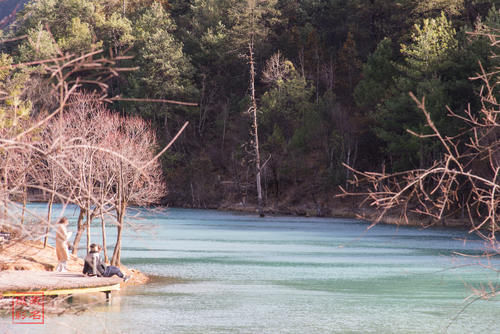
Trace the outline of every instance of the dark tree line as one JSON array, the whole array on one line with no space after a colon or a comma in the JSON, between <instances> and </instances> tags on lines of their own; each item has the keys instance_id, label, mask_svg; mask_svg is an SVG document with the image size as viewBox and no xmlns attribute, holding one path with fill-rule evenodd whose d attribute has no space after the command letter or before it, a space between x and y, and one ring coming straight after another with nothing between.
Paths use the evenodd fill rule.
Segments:
<instances>
[{"instance_id":1,"label":"dark tree line","mask_svg":"<svg viewBox=\"0 0 500 334\"><path fill-rule=\"evenodd\" d=\"M6 38L27 37L2 44L2 52L9 55L15 63L42 59L66 52L77 52L90 49L103 49L112 54L121 67L132 70L111 78L105 88L110 96L126 98L174 99L199 103L198 108L167 104L120 101L111 105L116 112L137 115L153 122L161 141L168 142L187 119L191 125L162 161L170 193L166 199L171 203L192 206L217 206L224 202L238 203L257 202L255 176L260 173L263 201L268 205L283 203L292 204L325 198L348 180L352 174L342 164L348 164L358 170L396 171L425 166L443 156L443 147L425 138L411 136L406 129L422 134L431 133L425 119L408 93L412 92L419 98L426 97L426 108L443 135L452 136L462 132L460 122L447 118L446 106L458 113L480 109L479 84L468 79L480 71L479 60L487 70L497 65L490 57L491 46L485 38L467 34L481 26L500 27L500 14L493 0L439 0L427 1L405 0L333 0L329 1L293 0L231 0L149 1L41 0L28 3L5 34ZM40 93L44 89L32 83L31 95L32 113L37 114L51 101ZM255 150L255 128L249 108L256 111L259 151ZM249 70L249 39L253 39L251 55L254 68ZM254 81L254 100L249 88Z\"/></svg>"}]
</instances>

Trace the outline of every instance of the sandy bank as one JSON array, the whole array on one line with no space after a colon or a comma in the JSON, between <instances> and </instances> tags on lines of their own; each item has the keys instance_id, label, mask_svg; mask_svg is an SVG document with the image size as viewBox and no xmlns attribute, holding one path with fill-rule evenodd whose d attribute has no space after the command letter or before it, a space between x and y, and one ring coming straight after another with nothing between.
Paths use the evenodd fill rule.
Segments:
<instances>
[{"instance_id":1,"label":"sandy bank","mask_svg":"<svg viewBox=\"0 0 500 334\"><path fill-rule=\"evenodd\" d=\"M54 271L57 265L57 260L55 248L49 245L43 248L43 243L38 241L21 241L13 242L0 246L0 271L9 270L22 271ZM124 273L128 275L132 274L132 278L125 285L145 284L149 279L146 275L134 269L130 269L124 266L119 267ZM70 258L67 264L68 271L74 273L81 274L84 262L82 259L70 254Z\"/></svg>"}]
</instances>

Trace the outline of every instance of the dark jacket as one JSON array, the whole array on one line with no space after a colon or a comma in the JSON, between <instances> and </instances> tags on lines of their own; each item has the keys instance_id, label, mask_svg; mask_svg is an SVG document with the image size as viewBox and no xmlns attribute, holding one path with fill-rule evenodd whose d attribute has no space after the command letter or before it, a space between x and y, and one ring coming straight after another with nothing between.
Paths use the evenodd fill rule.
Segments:
<instances>
[{"instance_id":1,"label":"dark jacket","mask_svg":"<svg viewBox=\"0 0 500 334\"><path fill-rule=\"evenodd\" d=\"M94 276L96 275L100 277L103 275L106 267L104 263L103 264L101 260L98 252L91 252L93 251L89 252L85 258L84 266L83 270L83 274Z\"/></svg>"}]
</instances>

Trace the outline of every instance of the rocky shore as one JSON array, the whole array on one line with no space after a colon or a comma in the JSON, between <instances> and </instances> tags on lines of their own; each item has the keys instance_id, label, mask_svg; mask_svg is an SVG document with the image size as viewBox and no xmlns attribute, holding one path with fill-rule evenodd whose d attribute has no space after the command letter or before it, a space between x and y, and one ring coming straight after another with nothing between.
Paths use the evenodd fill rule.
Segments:
<instances>
[{"instance_id":1,"label":"rocky shore","mask_svg":"<svg viewBox=\"0 0 500 334\"><path fill-rule=\"evenodd\" d=\"M329 200L320 202L309 201L305 201L292 205L286 203L275 203L264 207L263 212L267 215L284 215L312 217L351 218L363 220L371 223L377 221L381 215L381 211L372 207L358 199L352 198L333 198ZM395 209L386 212L378 223L384 224L413 226L426 228L431 227L444 227L468 229L471 225L466 218L461 219L453 218L449 218L438 221L428 216L409 212L405 218L402 214L400 210ZM258 212L256 204L250 203L238 203L224 202L215 209L226 211L234 211L254 214Z\"/></svg>"}]
</instances>

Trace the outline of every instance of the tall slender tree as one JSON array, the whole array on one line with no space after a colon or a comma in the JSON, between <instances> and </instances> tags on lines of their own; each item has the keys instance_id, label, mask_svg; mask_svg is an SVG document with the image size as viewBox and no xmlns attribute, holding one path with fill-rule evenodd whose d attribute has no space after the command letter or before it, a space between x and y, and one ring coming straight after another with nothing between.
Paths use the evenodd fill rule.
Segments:
<instances>
[{"instance_id":1,"label":"tall slender tree","mask_svg":"<svg viewBox=\"0 0 500 334\"><path fill-rule=\"evenodd\" d=\"M260 216L263 216L263 203L261 177L261 162L259 142L257 102L255 84L256 64L255 57L256 43L265 41L269 34L270 28L275 21L277 13L275 0L246 0L238 3L233 12L234 18L236 23L233 29L234 35L234 40L241 50L246 49L245 56L248 62L250 78L249 85L250 105L247 111L251 114L252 120L252 141L254 153L256 181L257 201L257 209Z\"/></svg>"}]
</instances>

